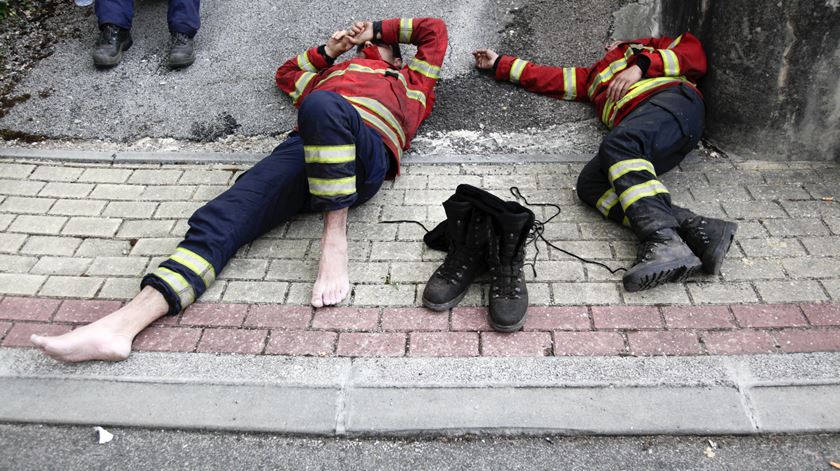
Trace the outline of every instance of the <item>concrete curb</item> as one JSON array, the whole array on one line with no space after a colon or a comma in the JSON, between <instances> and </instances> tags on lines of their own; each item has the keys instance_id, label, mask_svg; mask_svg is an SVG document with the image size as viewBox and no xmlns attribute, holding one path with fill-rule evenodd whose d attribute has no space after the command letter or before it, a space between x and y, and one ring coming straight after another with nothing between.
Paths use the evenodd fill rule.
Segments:
<instances>
[{"instance_id":1,"label":"concrete curb","mask_svg":"<svg viewBox=\"0 0 840 471\"><path fill-rule=\"evenodd\" d=\"M736 434L840 432L840 353L722 357L571 358L369 359L268 357L193 354L135 353L129 360L116 364L61 365L32 350L0 349L0 421L254 431L282 433L351 436L454 435L469 433L515 435L566 434L625 435L648 434Z\"/></svg>"}]
</instances>

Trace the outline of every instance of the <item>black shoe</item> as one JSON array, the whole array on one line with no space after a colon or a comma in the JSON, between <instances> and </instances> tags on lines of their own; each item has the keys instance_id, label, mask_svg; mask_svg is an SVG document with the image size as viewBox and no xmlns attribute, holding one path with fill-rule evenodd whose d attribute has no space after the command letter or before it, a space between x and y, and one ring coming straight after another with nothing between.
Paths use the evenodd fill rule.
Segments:
<instances>
[{"instance_id":1,"label":"black shoe","mask_svg":"<svg viewBox=\"0 0 840 471\"><path fill-rule=\"evenodd\" d=\"M624 289L629 292L635 292L652 288L664 283L681 281L695 273L702 265L700 260L679 236L674 229L666 228L655 232L640 244L636 264L624 274L623 279Z\"/></svg>"},{"instance_id":2,"label":"black shoe","mask_svg":"<svg viewBox=\"0 0 840 471\"><path fill-rule=\"evenodd\" d=\"M92 55L95 66L104 68L116 66L122 60L123 52L128 50L132 46L133 41L129 30L120 27L112 24L105 24L101 26L100 35L98 39Z\"/></svg>"},{"instance_id":3,"label":"black shoe","mask_svg":"<svg viewBox=\"0 0 840 471\"><path fill-rule=\"evenodd\" d=\"M425 307L437 311L444 311L457 305L463 298L473 280L487 269L485 258L487 251L487 217L483 212L474 209L470 203L451 198L443 203L447 217L446 226L446 235L449 241L449 248L445 260L430 278L425 287L422 300Z\"/></svg>"},{"instance_id":4,"label":"black shoe","mask_svg":"<svg viewBox=\"0 0 840 471\"><path fill-rule=\"evenodd\" d=\"M525 255L525 247L529 233L534 223L534 213L515 202L505 203L511 211L494 216L495 227L490 227L489 259L491 280L489 306L490 325L497 331L506 332L513 332L521 329L525 322L529 303L528 295L523 268Z\"/></svg>"},{"instance_id":5,"label":"black shoe","mask_svg":"<svg viewBox=\"0 0 840 471\"><path fill-rule=\"evenodd\" d=\"M169 65L172 68L182 68L191 65L195 60L194 39L183 33L172 33L172 45L170 50Z\"/></svg>"},{"instance_id":6,"label":"black shoe","mask_svg":"<svg viewBox=\"0 0 840 471\"><path fill-rule=\"evenodd\" d=\"M715 275L720 274L722 264L731 245L738 227L736 223L722 220L695 215L695 216L683 221L679 229L679 233L696 256L702 260L704 272Z\"/></svg>"}]
</instances>

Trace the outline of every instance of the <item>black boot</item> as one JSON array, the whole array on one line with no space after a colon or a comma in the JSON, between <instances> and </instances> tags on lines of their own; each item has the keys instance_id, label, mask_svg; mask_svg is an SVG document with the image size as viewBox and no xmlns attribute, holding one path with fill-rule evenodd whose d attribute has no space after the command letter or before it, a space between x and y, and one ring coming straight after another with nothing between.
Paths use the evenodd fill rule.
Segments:
<instances>
[{"instance_id":1,"label":"black boot","mask_svg":"<svg viewBox=\"0 0 840 471\"><path fill-rule=\"evenodd\" d=\"M105 24L101 26L99 38L92 54L95 66L103 68L112 67L118 64L121 60L123 56L123 52L128 50L133 44L132 38L129 30L120 27L112 24Z\"/></svg>"},{"instance_id":2,"label":"black boot","mask_svg":"<svg viewBox=\"0 0 840 471\"><path fill-rule=\"evenodd\" d=\"M469 203L453 197L443 203L447 217L446 226L446 237L450 243L445 260L430 278L425 287L423 295L423 306L436 311L444 311L457 305L464 297L470 285L476 277L486 271L487 233L488 219L484 213L476 209Z\"/></svg>"},{"instance_id":3,"label":"black boot","mask_svg":"<svg viewBox=\"0 0 840 471\"><path fill-rule=\"evenodd\" d=\"M491 280L489 306L490 324L495 330L503 332L513 332L521 329L525 322L529 301L523 268L525 255L525 247L529 233L534 223L534 213L514 202L506 203L510 211L494 216L494 225L490 226L489 260Z\"/></svg>"},{"instance_id":4,"label":"black boot","mask_svg":"<svg viewBox=\"0 0 840 471\"><path fill-rule=\"evenodd\" d=\"M663 283L681 281L696 272L702 265L700 260L672 228L667 228L656 231L640 244L636 264L623 275L623 283L626 291L633 292L650 289Z\"/></svg>"},{"instance_id":5,"label":"black boot","mask_svg":"<svg viewBox=\"0 0 840 471\"><path fill-rule=\"evenodd\" d=\"M693 252L701 259L704 272L715 275L720 274L722 264L731 245L738 227L736 223L697 215L680 222L679 233Z\"/></svg>"},{"instance_id":6,"label":"black boot","mask_svg":"<svg viewBox=\"0 0 840 471\"><path fill-rule=\"evenodd\" d=\"M183 33L176 33L172 33L172 45L170 50L169 65L172 68L182 68L191 65L195 60L194 39Z\"/></svg>"}]
</instances>

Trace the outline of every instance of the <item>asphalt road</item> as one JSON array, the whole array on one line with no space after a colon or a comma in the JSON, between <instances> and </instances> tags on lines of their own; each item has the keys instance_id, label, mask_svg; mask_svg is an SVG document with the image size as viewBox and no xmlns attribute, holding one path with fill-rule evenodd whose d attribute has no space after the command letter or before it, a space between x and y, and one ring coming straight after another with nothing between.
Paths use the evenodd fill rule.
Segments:
<instances>
[{"instance_id":1,"label":"asphalt road","mask_svg":"<svg viewBox=\"0 0 840 471\"><path fill-rule=\"evenodd\" d=\"M421 136L450 138L448 132L477 131L482 135L462 134L464 151L476 150L474 141L491 133L514 133L512 144L497 136L494 151L517 151L516 133L533 136L546 128L553 131L542 139L564 140L563 151L591 152L602 132L588 104L566 103L530 94L511 85L495 83L492 78L473 69L469 52L483 45L541 62L562 65L587 65L599 58L613 26L613 14L630 0L546 0L528 1L518 0L344 1L205 0L202 4L202 27L197 37L198 60L187 70L171 71L165 66L168 44L165 18L166 2L161 0L138 1L134 30L135 43L120 65L108 71L96 71L90 58L96 22L89 10L79 9L65 21L75 22L90 35L63 40L53 55L41 61L14 93L31 95L0 120L0 128L53 139L99 139L110 142L128 142L148 137L210 142L228 136L276 136L294 126L294 111L288 99L275 88L273 74L279 64L309 47L323 43L331 32L347 26L352 20L401 16L440 16L449 23L450 47L438 93L438 107L421 130ZM547 143L542 150L558 148Z\"/></svg>"},{"instance_id":2,"label":"asphalt road","mask_svg":"<svg viewBox=\"0 0 840 471\"><path fill-rule=\"evenodd\" d=\"M54 469L146 469L153 470L186 469L220 470L237 469L354 470L363 469L416 470L474 469L653 470L766 470L770 469L831 470L830 461L840 461L840 435L732 437L707 437L561 437L507 438L475 437L419 440L398 440L302 438L257 434L235 434L135 429L108 429L116 436L110 443L99 445L92 427L68 427L0 424L0 447L3 451L2 469L27 470Z\"/></svg>"}]
</instances>

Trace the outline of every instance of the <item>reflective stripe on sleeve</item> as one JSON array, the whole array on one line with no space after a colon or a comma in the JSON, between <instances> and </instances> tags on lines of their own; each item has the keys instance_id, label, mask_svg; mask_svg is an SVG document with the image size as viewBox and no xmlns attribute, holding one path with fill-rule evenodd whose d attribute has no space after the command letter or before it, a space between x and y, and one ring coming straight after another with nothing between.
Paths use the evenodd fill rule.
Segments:
<instances>
[{"instance_id":1,"label":"reflective stripe on sleeve","mask_svg":"<svg viewBox=\"0 0 840 471\"><path fill-rule=\"evenodd\" d=\"M390 69L374 69L356 64L350 64L347 68L335 71L328 75L317 84L319 86L328 80L346 74L348 71L384 75ZM426 95L421 91L410 88L406 79L402 73L394 75L391 73L390 77L396 76L403 86L406 92L406 96L410 99L420 102L426 108Z\"/></svg>"},{"instance_id":2,"label":"reflective stripe on sleeve","mask_svg":"<svg viewBox=\"0 0 840 471\"><path fill-rule=\"evenodd\" d=\"M623 176L630 172L637 171L648 171L655 179L657 175L651 162L643 159L628 159L630 160L619 161L611 166L608 171L608 177L611 184L613 184Z\"/></svg>"},{"instance_id":3,"label":"reflective stripe on sleeve","mask_svg":"<svg viewBox=\"0 0 840 471\"><path fill-rule=\"evenodd\" d=\"M413 30L413 18L400 18L399 42L402 43L410 44L412 36Z\"/></svg>"},{"instance_id":4,"label":"reflective stripe on sleeve","mask_svg":"<svg viewBox=\"0 0 840 471\"><path fill-rule=\"evenodd\" d=\"M517 58L514 60L510 70L509 76L509 80L513 83L519 83L521 75L529 61L522 60Z\"/></svg>"},{"instance_id":5,"label":"reflective stripe on sleeve","mask_svg":"<svg viewBox=\"0 0 840 471\"><path fill-rule=\"evenodd\" d=\"M326 146L304 146L305 164L337 164L355 161L356 157L356 147L353 143L348 145Z\"/></svg>"},{"instance_id":6,"label":"reflective stripe on sleeve","mask_svg":"<svg viewBox=\"0 0 840 471\"><path fill-rule=\"evenodd\" d=\"M679 45L684 36L685 35L679 35L668 47L667 49L672 49Z\"/></svg>"},{"instance_id":7,"label":"reflective stripe on sleeve","mask_svg":"<svg viewBox=\"0 0 840 471\"><path fill-rule=\"evenodd\" d=\"M327 197L353 195L356 191L356 176L333 179L328 179L308 177L309 189L309 193L316 196Z\"/></svg>"},{"instance_id":8,"label":"reflective stripe on sleeve","mask_svg":"<svg viewBox=\"0 0 840 471\"><path fill-rule=\"evenodd\" d=\"M626 59L622 58L616 61L615 61L597 75L590 86L587 92L589 97L592 98L599 85L607 82L612 79L615 74L623 70L627 67L627 63Z\"/></svg>"},{"instance_id":9,"label":"reflective stripe on sleeve","mask_svg":"<svg viewBox=\"0 0 840 471\"><path fill-rule=\"evenodd\" d=\"M577 82L576 77L575 68L563 68L564 88L564 94L563 98L567 100L575 100L577 96Z\"/></svg>"},{"instance_id":10,"label":"reflective stripe on sleeve","mask_svg":"<svg viewBox=\"0 0 840 471\"><path fill-rule=\"evenodd\" d=\"M211 284L215 281L216 276L214 267L205 259L194 252L182 247L178 247L170 259L186 267L204 280L205 288L209 288Z\"/></svg>"},{"instance_id":11,"label":"reflective stripe on sleeve","mask_svg":"<svg viewBox=\"0 0 840 471\"><path fill-rule=\"evenodd\" d=\"M643 198L649 197L669 192L663 184L657 180L652 180L641 184L633 186L622 192L619 198L623 210L627 212L628 208L639 200Z\"/></svg>"},{"instance_id":12,"label":"reflective stripe on sleeve","mask_svg":"<svg viewBox=\"0 0 840 471\"><path fill-rule=\"evenodd\" d=\"M680 71L679 62L678 58L674 51L667 49L661 49L657 51L662 56L663 64L663 71L665 76L671 76L671 77L680 75Z\"/></svg>"},{"instance_id":13,"label":"reflective stripe on sleeve","mask_svg":"<svg viewBox=\"0 0 840 471\"><path fill-rule=\"evenodd\" d=\"M618 201L618 197L613 188L609 188L599 199L596 203L596 208L607 218L612 209Z\"/></svg>"},{"instance_id":14,"label":"reflective stripe on sleeve","mask_svg":"<svg viewBox=\"0 0 840 471\"><path fill-rule=\"evenodd\" d=\"M184 309L195 301L195 293L192 287L183 276L171 270L164 267L159 267L152 273L155 275L168 285L179 298L180 300L181 308Z\"/></svg>"},{"instance_id":15,"label":"reflective stripe on sleeve","mask_svg":"<svg viewBox=\"0 0 840 471\"><path fill-rule=\"evenodd\" d=\"M289 94L293 101L293 103L297 103L303 92L306 88L310 82L317 74L310 72L303 72L302 74L295 83L295 90Z\"/></svg>"},{"instance_id":16,"label":"reflective stripe on sleeve","mask_svg":"<svg viewBox=\"0 0 840 471\"><path fill-rule=\"evenodd\" d=\"M440 67L431 64L415 57L409 60L408 65L409 69L419 73L434 80L440 80Z\"/></svg>"},{"instance_id":17,"label":"reflective stripe on sleeve","mask_svg":"<svg viewBox=\"0 0 840 471\"><path fill-rule=\"evenodd\" d=\"M297 64L300 69L304 71L311 72L317 72L318 70L310 61L308 58L308 52L305 52L297 56Z\"/></svg>"}]
</instances>

